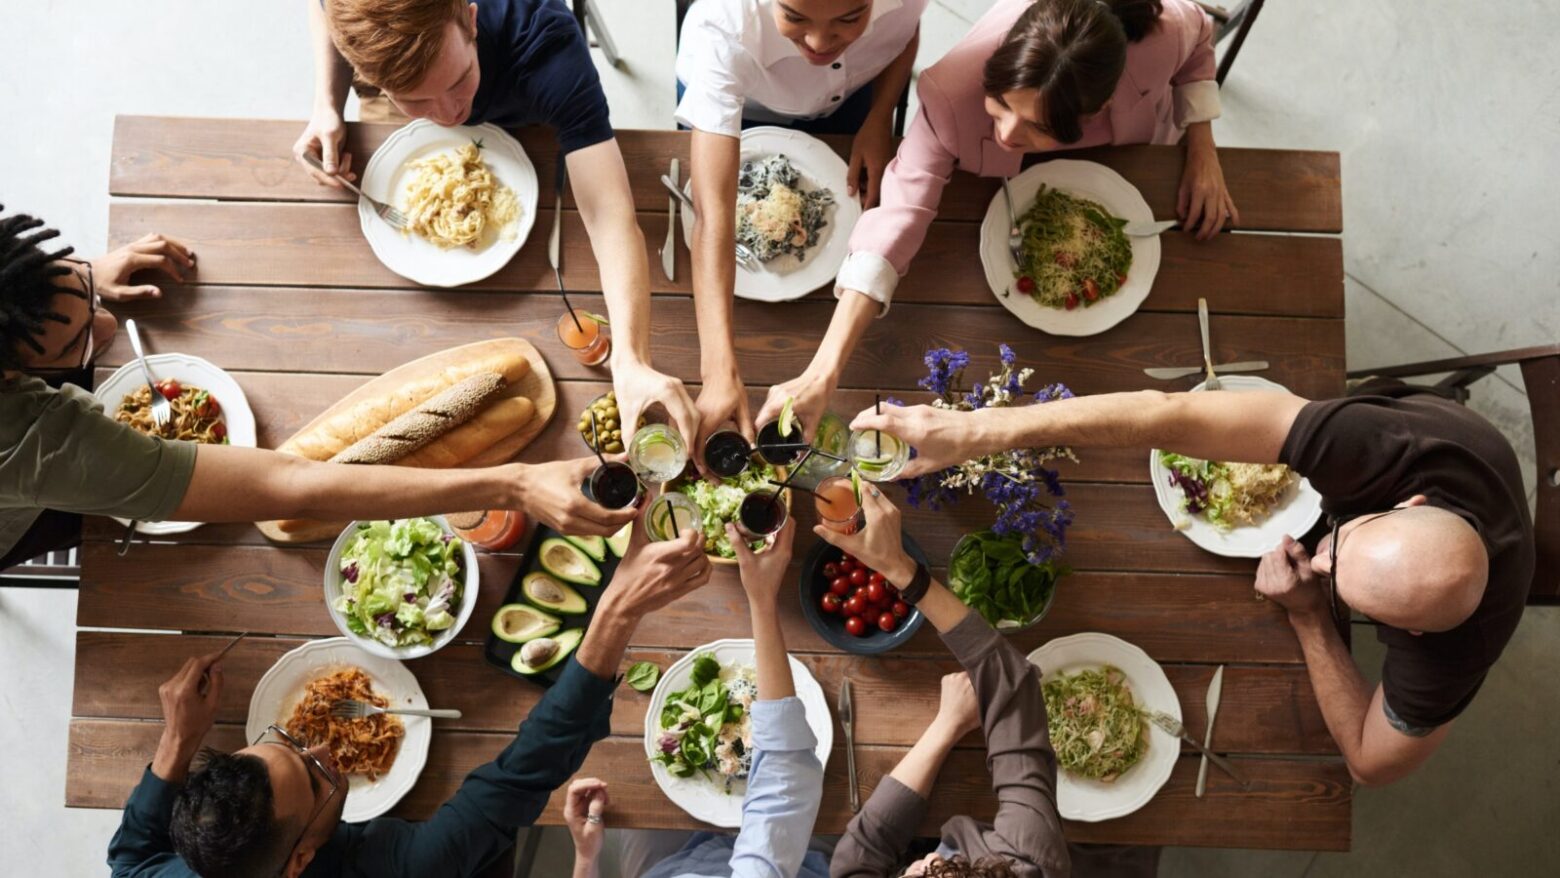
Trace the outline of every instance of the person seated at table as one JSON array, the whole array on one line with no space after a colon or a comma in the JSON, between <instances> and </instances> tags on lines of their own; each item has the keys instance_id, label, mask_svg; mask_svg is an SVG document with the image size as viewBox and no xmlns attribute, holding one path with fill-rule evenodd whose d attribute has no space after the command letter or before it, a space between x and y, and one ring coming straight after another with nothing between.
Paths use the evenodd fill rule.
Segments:
<instances>
[{"instance_id":1,"label":"person seated at table","mask_svg":"<svg viewBox=\"0 0 1560 878\"><path fill-rule=\"evenodd\" d=\"M351 154L344 151L346 129L342 114L352 76L379 88L404 114L446 126L492 124L508 129L545 123L558 131L558 160L566 164L577 206L595 255L613 334L610 368L623 423L632 424L646 407L659 402L683 436L697 435L698 413L682 382L650 366L650 296L649 265L624 161L609 118L608 105L584 35L562 0L484 0L480 4L463 0L306 0L316 67L314 109L309 123L293 147L296 157L315 153L328 171L354 180ZM322 184L341 187L331 174L308 170Z\"/></svg>"},{"instance_id":2,"label":"person seated at table","mask_svg":"<svg viewBox=\"0 0 1560 878\"><path fill-rule=\"evenodd\" d=\"M1308 674L1328 728L1358 783L1387 784L1413 773L1446 739L1454 719L1470 704L1519 624L1537 563L1533 528L1516 453L1496 428L1476 413L1436 394L1398 382L1372 380L1346 398L1311 402L1287 393L1115 393L967 414L921 406L860 413L852 427L884 429L911 444L918 452L905 471L908 478L1005 448L1055 445L1160 448L1202 459L1288 465L1319 492L1332 529L1311 552L1287 537L1259 562L1255 591L1283 607L1305 655ZM1367 685L1338 630L1349 607L1371 619L1386 650L1379 686Z\"/></svg>"},{"instance_id":3,"label":"person seated at table","mask_svg":"<svg viewBox=\"0 0 1560 878\"><path fill-rule=\"evenodd\" d=\"M1225 184L1213 138L1211 121L1220 114L1211 22L1193 0L999 0L942 59L922 72L916 85L921 107L883 178L881 204L862 215L851 234L848 254L834 284L838 303L822 344L801 376L771 388L757 421L772 420L788 398L811 437L856 345L874 317L886 313L898 283L924 241L954 169L986 177L1013 177L1027 159L1085 147L1187 141L1176 210L1185 228L1206 239L1239 217Z\"/></svg>"},{"instance_id":4,"label":"person seated at table","mask_svg":"<svg viewBox=\"0 0 1560 878\"><path fill-rule=\"evenodd\" d=\"M623 874L651 878L712 878L716 876L826 876L827 860L821 851L810 849L811 833L822 799L823 768L814 751L818 744L801 701L797 698L777 607L792 552L795 524L789 521L775 537L770 548L755 555L730 524L726 525L737 553L741 583L748 597L755 652L756 696L751 705L752 758L738 835L631 831L622 833ZM576 848L574 878L599 878L599 860L603 841L602 815L609 803L606 783L585 781L569 790L573 810L566 815ZM649 850L664 850L670 838L679 846L668 857L651 859Z\"/></svg>"},{"instance_id":5,"label":"person seated at table","mask_svg":"<svg viewBox=\"0 0 1560 878\"><path fill-rule=\"evenodd\" d=\"M636 525L630 547L575 654L566 659L561 674L520 725L515 739L492 761L472 771L449 801L423 823L384 817L361 823L341 823L348 785L328 747L294 739L274 725L251 746L229 755L200 748L212 725L224 685L216 653L187 661L181 671L159 689L165 725L152 761L127 802L121 825L110 843L108 860L114 876L236 878L359 876L419 878L473 876L513 845L518 828L531 825L543 811L552 792L577 771L594 743L607 736L624 652L641 618L707 583L712 569L693 530L673 541L651 543Z\"/></svg>"},{"instance_id":6,"label":"person seated at table","mask_svg":"<svg viewBox=\"0 0 1560 878\"><path fill-rule=\"evenodd\" d=\"M731 421L752 441L754 428L734 349L731 324L734 282L735 205L742 129L767 124L816 134L853 134L845 194L853 196L860 190L866 207L877 203L879 182L893 151L893 119L896 103L909 81L919 41L919 20L929 0L702 0L691 7L684 22L676 64L679 100L675 121L692 130L690 170L696 213L690 240L703 381L697 402L701 419L701 440L694 445L696 458L702 459L703 438Z\"/></svg>"},{"instance_id":7,"label":"person seated at table","mask_svg":"<svg viewBox=\"0 0 1560 878\"><path fill-rule=\"evenodd\" d=\"M161 296L159 287L132 278L143 270L160 270L181 281L196 271L196 255L180 242L153 234L90 262L72 258L73 248L44 246L59 234L32 216L15 214L0 218L0 570L79 542L83 514L112 515L134 520L255 521L289 518L332 520L395 518L472 508L517 509L568 533L611 534L634 516L633 509L608 510L587 500L578 487L596 466L595 459L452 470L319 463L275 451L162 439L142 432L109 416L91 393L72 383L51 388L45 377L85 373L108 348L118 327L115 316L103 305Z\"/></svg>"},{"instance_id":8,"label":"person seated at table","mask_svg":"<svg viewBox=\"0 0 1560 878\"><path fill-rule=\"evenodd\" d=\"M1057 759L1050 743L1039 669L903 550L900 511L873 485L862 496L867 525L856 534L844 534L816 525L815 534L881 573L934 627L965 671L943 677L939 710L914 746L877 786L836 847L829 869L833 878L937 875L952 878L1053 878L1070 874L1070 858L1056 805ZM999 807L992 824L957 815L943 824L938 849L897 872L927 812L941 766L959 741L976 729L984 729L987 761Z\"/></svg>"}]
</instances>

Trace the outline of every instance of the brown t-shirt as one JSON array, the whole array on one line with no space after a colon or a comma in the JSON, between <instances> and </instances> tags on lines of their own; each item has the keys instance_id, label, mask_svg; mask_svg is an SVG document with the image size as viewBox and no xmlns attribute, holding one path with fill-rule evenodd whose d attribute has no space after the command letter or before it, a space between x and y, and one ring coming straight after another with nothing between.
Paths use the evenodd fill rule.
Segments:
<instances>
[{"instance_id":1,"label":"brown t-shirt","mask_svg":"<svg viewBox=\"0 0 1560 878\"><path fill-rule=\"evenodd\" d=\"M1449 631L1416 634L1380 625L1377 638L1388 647L1381 675L1387 708L1409 726L1426 730L1453 720L1470 702L1517 628L1534 575L1535 551L1533 531L1518 460L1510 444L1489 422L1465 407L1435 395L1403 387L1372 395L1309 403L1299 413L1284 444L1279 460L1304 475L1323 496L1323 508L1329 515L1348 516L1384 511L1416 494L1425 494L1429 505L1454 512L1479 531L1491 560L1485 596L1469 619Z\"/></svg>"}]
</instances>

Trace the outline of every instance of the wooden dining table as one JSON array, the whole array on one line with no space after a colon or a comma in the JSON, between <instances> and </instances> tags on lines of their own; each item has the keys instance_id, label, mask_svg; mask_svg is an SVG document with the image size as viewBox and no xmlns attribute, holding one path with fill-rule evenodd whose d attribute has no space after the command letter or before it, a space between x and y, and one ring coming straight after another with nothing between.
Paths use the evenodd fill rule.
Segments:
<instances>
[{"instance_id":1,"label":"wooden dining table","mask_svg":"<svg viewBox=\"0 0 1560 878\"><path fill-rule=\"evenodd\" d=\"M533 341L552 367L561 413L519 459L537 461L583 456L574 416L610 385L607 371L577 364L552 333L563 306L544 252L556 146L548 130L515 132L541 177L542 219L512 262L488 279L457 289L423 289L382 267L365 241L351 196L313 183L290 154L303 122L121 116L115 122L110 183L110 247L156 231L186 242L198 255L198 275L157 299L114 307L141 325L151 351L197 354L228 370L244 389L257 419L259 445L272 448L349 390L397 365L450 346L513 334ZM1283 610L1253 597L1254 560L1211 555L1172 529L1149 484L1148 449L1082 449L1061 471L1077 519L1067 538L1067 575L1044 622L1010 638L1025 653L1060 635L1104 631L1138 645L1164 667L1194 737L1206 730L1204 697L1215 668L1226 667L1213 744L1251 780L1246 790L1215 769L1202 799L1193 795L1199 758L1187 748L1153 801L1121 819L1065 825L1072 842L1345 850L1350 846L1352 782L1325 725ZM978 227L998 181L955 172L937 219L887 315L874 323L847 366L831 409L849 416L881 393L912 402L930 399L917 385L929 347L961 347L973 355L967 381L997 364L997 343L1008 342L1041 383L1064 382L1080 395L1143 389L1186 390L1198 379L1152 381L1144 367L1201 364L1196 300L1209 300L1213 361L1269 360L1265 376L1310 399L1343 393L1345 340L1339 156L1326 152L1223 148L1220 160L1243 227L1204 243L1170 232L1152 290L1139 311L1107 332L1085 337L1051 337L1013 318L988 290L977 252ZM321 597L327 545L270 545L251 524L212 524L115 553L121 526L100 518L84 528L66 805L119 809L151 757L161 728L157 687L189 657L218 648L239 629L253 633L224 659L226 687L209 746L241 748L252 689L281 655L311 639L338 636ZM392 814L425 818L455 791L465 774L504 748L543 691L484 662L486 624L524 558L508 553L480 556L481 593L473 621L448 648L408 664L432 705L463 710L462 720L438 721L421 778ZM781 601L787 645L834 701L843 679L854 681L858 778L863 800L906 752L937 710L940 677L957 667L929 625L891 655L861 658L836 651L808 626L794 592ZM679 242L675 282L664 277L656 251L665 234L667 198L657 179L674 157L688 165L689 135L678 131L619 131L651 267L653 363L697 388L699 361L688 255ZM619 686L609 737L595 745L581 771L611 781L612 826L690 829L699 825L666 799L651 778L642 742L648 694ZM827 288L789 304L735 303L735 346L755 407L768 386L799 374L821 338L835 303ZM641 621L626 659L668 665L697 644L750 634L746 603L733 568L721 567L709 585ZM921 833L929 836L956 813L990 820L996 806L979 734L964 740L943 769ZM1158 218L1173 218L1182 157L1178 147L1128 146L1069 154L1111 166L1140 190ZM958 537L991 524L993 507L975 496L941 512L906 509L903 522L941 572ZM604 312L597 267L580 216L568 198L563 219L564 280L577 307ZM844 736L836 730L817 831L839 834L850 818ZM349 125L348 147L360 169L393 126ZM131 356L122 334L101 362L100 378ZM556 793L541 822L560 824L563 794ZM796 555L814 538L803 528Z\"/></svg>"}]
</instances>

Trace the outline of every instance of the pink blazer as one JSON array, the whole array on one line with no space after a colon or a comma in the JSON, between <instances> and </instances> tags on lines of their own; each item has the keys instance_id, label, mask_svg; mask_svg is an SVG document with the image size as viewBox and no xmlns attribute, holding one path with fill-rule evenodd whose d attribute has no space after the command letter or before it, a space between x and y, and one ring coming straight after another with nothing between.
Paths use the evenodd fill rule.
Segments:
<instances>
[{"instance_id":1,"label":"pink blazer","mask_svg":"<svg viewBox=\"0 0 1560 878\"><path fill-rule=\"evenodd\" d=\"M1020 171L1025 154L1006 151L995 140L993 119L984 111L983 66L1031 0L999 0L944 57L921 73L918 84L919 111L883 178L880 205L862 215L850 238L850 255L840 273L838 288L859 290L887 305L894 286L923 242L954 167L982 176L1012 176ZM1218 116L1212 23L1191 0L1165 0L1158 27L1139 42L1129 44L1126 67L1106 113L1085 128L1083 139L1069 149L1108 144L1176 143L1185 125Z\"/></svg>"}]
</instances>

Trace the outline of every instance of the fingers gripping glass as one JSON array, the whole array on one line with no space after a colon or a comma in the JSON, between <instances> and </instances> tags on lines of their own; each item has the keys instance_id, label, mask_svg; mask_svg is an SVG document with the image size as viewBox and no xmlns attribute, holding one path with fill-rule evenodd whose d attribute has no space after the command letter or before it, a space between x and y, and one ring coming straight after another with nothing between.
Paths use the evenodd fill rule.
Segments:
<instances>
[{"instance_id":1,"label":"fingers gripping glass","mask_svg":"<svg viewBox=\"0 0 1560 878\"><path fill-rule=\"evenodd\" d=\"M31 368L25 370L36 375L52 375L73 373L89 366L93 360L95 344L93 325L101 300L96 288L91 264L85 261L70 259L63 259L75 266L73 270L82 284L88 306L86 322L69 343L62 348L60 356L65 356L79 345L80 349L79 357L69 360L73 364ZM64 288L66 294L73 292Z\"/></svg>"},{"instance_id":2,"label":"fingers gripping glass","mask_svg":"<svg viewBox=\"0 0 1560 878\"><path fill-rule=\"evenodd\" d=\"M1367 513L1351 516L1328 516L1328 523L1331 529L1331 536L1329 542L1329 562L1327 576L1329 591L1329 605L1332 618L1336 621L1342 620L1337 592L1338 553L1339 549L1341 527L1350 521L1361 520L1350 533L1352 533L1372 521L1393 514L1405 507L1397 507L1383 512Z\"/></svg>"},{"instance_id":3,"label":"fingers gripping glass","mask_svg":"<svg viewBox=\"0 0 1560 878\"><path fill-rule=\"evenodd\" d=\"M272 723L259 737L253 745L269 744L289 748L302 759L311 777L311 789L317 791L322 786L329 787L329 792L310 815L298 837L290 847L287 857L283 862L283 870L313 823L339 792L339 784L334 776L317 757L310 753L309 747L278 726Z\"/></svg>"}]
</instances>

